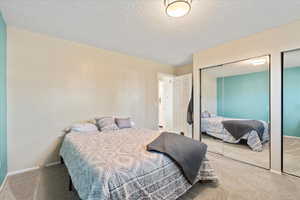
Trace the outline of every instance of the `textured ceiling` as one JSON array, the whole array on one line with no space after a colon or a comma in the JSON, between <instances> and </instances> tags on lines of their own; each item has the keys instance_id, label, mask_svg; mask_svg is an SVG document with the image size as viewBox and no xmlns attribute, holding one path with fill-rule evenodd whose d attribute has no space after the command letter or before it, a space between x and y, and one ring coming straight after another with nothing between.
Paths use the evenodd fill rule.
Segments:
<instances>
[{"instance_id":1,"label":"textured ceiling","mask_svg":"<svg viewBox=\"0 0 300 200\"><path fill-rule=\"evenodd\" d=\"M8 25L46 34L65 39L84 43L101 48L117 51L131 55L154 60L163 63L178 66L192 62L192 53L229 41L234 40L276 26L287 23L300 18L300 0L193 0L191 14L182 18L169 18L164 11L163 0L22 0L0 0L0 8Z\"/></svg>"}]
</instances>

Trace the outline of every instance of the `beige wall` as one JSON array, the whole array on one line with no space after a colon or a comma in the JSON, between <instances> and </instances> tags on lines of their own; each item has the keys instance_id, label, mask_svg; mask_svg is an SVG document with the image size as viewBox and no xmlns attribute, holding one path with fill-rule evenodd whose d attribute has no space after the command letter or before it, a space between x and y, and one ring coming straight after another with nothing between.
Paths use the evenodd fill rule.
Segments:
<instances>
[{"instance_id":1,"label":"beige wall","mask_svg":"<svg viewBox=\"0 0 300 200\"><path fill-rule=\"evenodd\" d=\"M95 48L89 46L9 27L8 32L8 144L9 172L43 165L57 160L57 148L60 142L61 130L75 121L88 119L97 116L113 115L122 116L131 116L138 127L157 128L158 122L158 83L157 78L158 72L173 74L173 67L113 52Z\"/></svg>"},{"instance_id":2,"label":"beige wall","mask_svg":"<svg viewBox=\"0 0 300 200\"><path fill-rule=\"evenodd\" d=\"M199 124L200 120L198 115L199 111L199 84L200 80L199 75L199 68L203 68L209 66L217 65L257 56L269 54L271 55L271 130L271 167L273 171L278 172L281 170L281 59L280 52L286 50L297 48L300 48L300 21L295 21L295 22L285 25L264 31L242 39L234 41L203 51L194 54L193 64L194 63L193 73L194 75L194 98L195 104L194 108L195 114L195 126L194 133L198 139L199 137Z\"/></svg>"},{"instance_id":3,"label":"beige wall","mask_svg":"<svg viewBox=\"0 0 300 200\"><path fill-rule=\"evenodd\" d=\"M193 73L193 64L186 64L188 65L179 66L174 68L175 70L175 72L174 72L176 76L182 75L190 73Z\"/></svg>"}]
</instances>

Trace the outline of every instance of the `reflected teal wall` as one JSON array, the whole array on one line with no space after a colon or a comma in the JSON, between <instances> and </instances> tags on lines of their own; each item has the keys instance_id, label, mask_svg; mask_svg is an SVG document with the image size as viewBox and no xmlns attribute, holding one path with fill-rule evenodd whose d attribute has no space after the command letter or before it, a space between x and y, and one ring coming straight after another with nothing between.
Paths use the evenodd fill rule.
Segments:
<instances>
[{"instance_id":1,"label":"reflected teal wall","mask_svg":"<svg viewBox=\"0 0 300 200\"><path fill-rule=\"evenodd\" d=\"M284 106L283 121L283 129L284 135L300 137L300 67L295 67L291 68L286 68L284 71L284 76L283 80L284 86L284 97L283 102Z\"/></svg>"},{"instance_id":2,"label":"reflected teal wall","mask_svg":"<svg viewBox=\"0 0 300 200\"><path fill-rule=\"evenodd\" d=\"M1 184L7 172L7 148L6 129L6 26L3 18L2 17L1 12L0 15L0 165L0 184Z\"/></svg>"},{"instance_id":3,"label":"reflected teal wall","mask_svg":"<svg viewBox=\"0 0 300 200\"><path fill-rule=\"evenodd\" d=\"M259 72L240 75L232 76L221 78L217 78L217 111L218 115L226 117L237 118L241 118L261 120L268 121L269 117L269 76L267 71Z\"/></svg>"}]
</instances>

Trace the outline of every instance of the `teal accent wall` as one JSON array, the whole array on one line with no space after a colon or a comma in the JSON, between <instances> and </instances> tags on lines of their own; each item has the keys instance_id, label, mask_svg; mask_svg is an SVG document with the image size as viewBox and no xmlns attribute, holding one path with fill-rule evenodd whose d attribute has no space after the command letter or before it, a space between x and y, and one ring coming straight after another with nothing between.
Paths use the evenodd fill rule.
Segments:
<instances>
[{"instance_id":1,"label":"teal accent wall","mask_svg":"<svg viewBox=\"0 0 300 200\"><path fill-rule=\"evenodd\" d=\"M217 78L217 114L221 116L233 118L242 118L269 121L269 73L266 71L262 72L259 72L240 75L231 76L222 78Z\"/></svg>"},{"instance_id":2,"label":"teal accent wall","mask_svg":"<svg viewBox=\"0 0 300 200\"><path fill-rule=\"evenodd\" d=\"M6 175L7 171L7 148L6 121L6 25L2 16L0 12L0 184L2 183Z\"/></svg>"},{"instance_id":3,"label":"teal accent wall","mask_svg":"<svg viewBox=\"0 0 300 200\"><path fill-rule=\"evenodd\" d=\"M284 91L283 100L283 131L284 135L300 137L300 67L294 67L292 68L286 68L284 69L283 86L283 93Z\"/></svg>"}]
</instances>

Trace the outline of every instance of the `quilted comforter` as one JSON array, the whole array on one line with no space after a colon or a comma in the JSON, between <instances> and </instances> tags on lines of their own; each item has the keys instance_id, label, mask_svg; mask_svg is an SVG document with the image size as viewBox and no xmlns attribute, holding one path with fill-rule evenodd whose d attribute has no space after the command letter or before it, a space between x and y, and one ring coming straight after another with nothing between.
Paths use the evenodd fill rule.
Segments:
<instances>
[{"instance_id":1,"label":"quilted comforter","mask_svg":"<svg viewBox=\"0 0 300 200\"><path fill-rule=\"evenodd\" d=\"M176 199L193 186L187 181L182 172L175 162L165 155L161 153L147 151L145 146L159 136L160 132L146 129L122 129L117 131L113 131L88 133L70 133L66 135L60 151L60 154L63 158L73 182L74 186L82 200L97 200L144 199L154 200L162 199ZM217 180L213 170L209 164L209 162L206 158L202 163L196 180Z\"/></svg>"}]
</instances>

